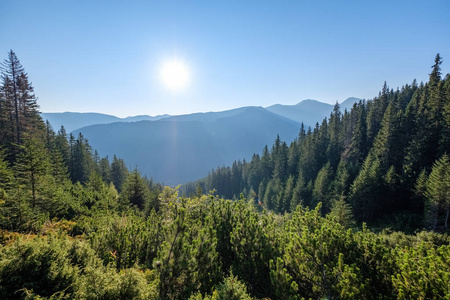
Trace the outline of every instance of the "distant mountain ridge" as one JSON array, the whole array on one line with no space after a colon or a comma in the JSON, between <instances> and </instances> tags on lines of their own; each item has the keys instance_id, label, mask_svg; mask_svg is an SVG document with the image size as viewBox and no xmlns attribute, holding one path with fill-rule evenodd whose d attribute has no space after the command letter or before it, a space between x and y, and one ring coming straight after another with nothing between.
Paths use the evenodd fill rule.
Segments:
<instances>
[{"instance_id":1,"label":"distant mountain ridge","mask_svg":"<svg viewBox=\"0 0 450 300\"><path fill-rule=\"evenodd\" d=\"M164 119L168 121L184 121L211 120L229 116L240 113L245 107L238 108L219 112L196 113L173 116L167 114L154 116L144 115L130 116L125 118L121 118L111 115L99 113L84 113L74 112L52 113L41 113L42 118L49 121L53 128L57 131L63 125L68 133L78 129L91 125L102 124L108 124L116 122L127 122L150 121L155 121ZM333 105L310 99L306 99L294 105L287 105L277 104L264 108L267 110L299 123L303 122L307 126L314 126L316 122L321 122L325 116L326 118L333 108ZM342 112L345 109L349 110L355 103L362 100L351 96L340 104Z\"/></svg>"},{"instance_id":2,"label":"distant mountain ridge","mask_svg":"<svg viewBox=\"0 0 450 300\"><path fill-rule=\"evenodd\" d=\"M154 116L154 117L147 115L132 116L124 118L121 118L111 115L99 113L90 113L68 112L61 113L40 113L43 120L48 120L52 126L55 131L59 130L61 126L64 126L67 132L70 132L77 129L88 126L98 124L107 124L117 122L132 122L146 120L151 120L149 121L157 120L169 117L167 114L163 115Z\"/></svg>"},{"instance_id":3,"label":"distant mountain ridge","mask_svg":"<svg viewBox=\"0 0 450 300\"><path fill-rule=\"evenodd\" d=\"M267 110L285 117L300 123L303 122L307 126L314 126L316 122L320 122L326 117L328 117L334 105L317 101L318 100L306 99L294 105L286 105L276 104L265 108L268 109ZM354 104L362 100L362 99L351 97L344 100L340 106L341 110L344 111L345 109L349 110Z\"/></svg>"}]
</instances>

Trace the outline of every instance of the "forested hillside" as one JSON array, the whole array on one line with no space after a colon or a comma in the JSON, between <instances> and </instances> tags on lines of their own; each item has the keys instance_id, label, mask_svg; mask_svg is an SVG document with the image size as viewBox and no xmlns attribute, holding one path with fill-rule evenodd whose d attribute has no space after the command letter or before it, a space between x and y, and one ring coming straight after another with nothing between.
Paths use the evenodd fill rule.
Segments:
<instances>
[{"instance_id":1,"label":"forested hillside","mask_svg":"<svg viewBox=\"0 0 450 300\"><path fill-rule=\"evenodd\" d=\"M99 158L83 136L67 136L63 127L56 133L41 120L32 85L14 52L10 51L3 65L0 101L0 299L330 299L447 299L450 279L450 237L440 231L446 230L449 208L449 159L446 153L449 148L449 76L442 80L438 69L442 59L438 56L427 84L406 86L400 91L391 91L386 88L372 101L355 105L351 112L341 114L337 106L330 118L312 130L301 130L298 139L289 146L278 138L271 151L267 147L262 156L255 155L250 163L235 163L233 167L220 169L199 184L191 198L181 197L176 190L161 186L141 176L137 168L130 172L120 158ZM414 235L385 229L375 234L361 221L377 219L394 212L425 213L431 231L417 231ZM236 200L224 200L214 193L202 194L201 184L214 184L220 194L239 195ZM256 193L262 195L263 205L257 204Z\"/></svg>"},{"instance_id":2,"label":"forested hillside","mask_svg":"<svg viewBox=\"0 0 450 300\"><path fill-rule=\"evenodd\" d=\"M334 206L350 205L357 221L372 222L376 220L383 222L391 220L400 228L408 226L413 229L420 228L447 229L450 208L449 187L450 178L448 173L450 144L450 76L441 79L440 66L443 60L437 54L428 83L414 83L395 90L389 89L386 83L377 97L369 101L361 101L342 114L337 103L330 116L312 128L301 128L298 138L289 145L277 138L271 148L265 147L261 156L255 153L250 161L237 161L230 167L221 167L210 173L208 177L200 181L186 185L182 190L188 195L196 192L199 188L204 191L214 190L225 198L239 198L241 193L247 198L260 201L265 208L279 213L292 212L299 204L313 208L321 201L323 214L330 212Z\"/></svg>"}]
</instances>

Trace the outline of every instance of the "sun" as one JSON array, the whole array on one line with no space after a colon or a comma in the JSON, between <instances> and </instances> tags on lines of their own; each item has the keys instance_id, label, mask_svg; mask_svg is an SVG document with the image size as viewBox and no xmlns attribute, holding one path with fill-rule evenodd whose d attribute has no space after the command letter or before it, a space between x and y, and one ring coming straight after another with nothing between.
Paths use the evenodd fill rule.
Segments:
<instances>
[{"instance_id":1,"label":"sun","mask_svg":"<svg viewBox=\"0 0 450 300\"><path fill-rule=\"evenodd\" d=\"M188 84L190 78L188 69L186 65L182 62L178 60L174 59L175 60L168 61L163 64L161 70L161 78L165 86L169 89L175 91L181 90L185 88Z\"/></svg>"}]
</instances>

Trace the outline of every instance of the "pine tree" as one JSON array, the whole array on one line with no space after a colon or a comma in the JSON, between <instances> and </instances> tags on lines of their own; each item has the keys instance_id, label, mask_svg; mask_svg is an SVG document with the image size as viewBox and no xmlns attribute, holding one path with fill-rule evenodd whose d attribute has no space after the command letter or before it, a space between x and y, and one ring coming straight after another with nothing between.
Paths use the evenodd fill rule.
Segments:
<instances>
[{"instance_id":1,"label":"pine tree","mask_svg":"<svg viewBox=\"0 0 450 300\"><path fill-rule=\"evenodd\" d=\"M405 156L402 162L403 168L402 180L411 189L417 175L416 173L420 172L416 163L420 159L421 153L419 150L420 145L419 140L424 138L423 136L419 136L418 132L423 130L423 124L419 124L420 121L424 121L422 117L419 118L419 104L422 94L423 88L417 89L408 105L407 105L403 120L403 128L405 129L404 134L410 137L404 150Z\"/></svg>"},{"instance_id":2,"label":"pine tree","mask_svg":"<svg viewBox=\"0 0 450 300\"><path fill-rule=\"evenodd\" d=\"M278 204L280 200L282 197L283 191L281 181L277 178L273 178L275 179L270 180L265 190L264 195L263 201L262 201L265 207L270 210L274 210L278 208Z\"/></svg>"},{"instance_id":3,"label":"pine tree","mask_svg":"<svg viewBox=\"0 0 450 300\"><path fill-rule=\"evenodd\" d=\"M288 150L286 142L282 142L278 134L277 138L272 149L273 172L273 179L279 179L282 183L287 179L288 173Z\"/></svg>"},{"instance_id":4,"label":"pine tree","mask_svg":"<svg viewBox=\"0 0 450 300\"><path fill-rule=\"evenodd\" d=\"M3 77L3 84L0 89L0 146L4 147L5 149L9 149L14 141L14 128L12 120L12 110L13 112L9 95L10 94L9 87L9 77Z\"/></svg>"},{"instance_id":5,"label":"pine tree","mask_svg":"<svg viewBox=\"0 0 450 300\"><path fill-rule=\"evenodd\" d=\"M281 201L280 206L278 209L279 212L282 213L291 211L291 204L293 196L293 194L295 186L295 180L293 175L290 175L288 179L287 180L283 195L282 202Z\"/></svg>"},{"instance_id":6,"label":"pine tree","mask_svg":"<svg viewBox=\"0 0 450 300\"><path fill-rule=\"evenodd\" d=\"M413 107L407 109L409 126L411 117L415 117L414 133L413 138L409 141L405 156L404 169L405 175L409 182L414 182L422 169L430 170L433 162L448 150L439 146L442 145L442 133L446 131L444 128L445 120L444 116L445 112L445 103L448 99L445 94L444 84L441 80L440 66L442 62L442 58L438 54L432 67L432 72L428 83L421 86L418 90L419 95L413 97L412 103Z\"/></svg>"},{"instance_id":7,"label":"pine tree","mask_svg":"<svg viewBox=\"0 0 450 300\"><path fill-rule=\"evenodd\" d=\"M333 202L329 215L340 223L343 227L348 228L349 228L355 225L355 222L352 210L350 205L343 199L340 199Z\"/></svg>"},{"instance_id":8,"label":"pine tree","mask_svg":"<svg viewBox=\"0 0 450 300\"><path fill-rule=\"evenodd\" d=\"M261 169L263 176L264 179L266 180L271 177L273 166L270 153L266 144L265 146L262 153L260 162L261 164Z\"/></svg>"},{"instance_id":9,"label":"pine tree","mask_svg":"<svg viewBox=\"0 0 450 300\"><path fill-rule=\"evenodd\" d=\"M84 202L83 204L92 210L103 210L107 212L108 210L113 209L117 207L118 194L116 190L113 185L108 184L103 181L100 175L96 172L91 172L88 179L85 183L85 188L84 192L88 195L80 198L84 198Z\"/></svg>"},{"instance_id":10,"label":"pine tree","mask_svg":"<svg viewBox=\"0 0 450 300\"><path fill-rule=\"evenodd\" d=\"M109 183L112 181L111 176L111 168L108 157L107 156L105 157L100 159L99 165L99 169L100 175L105 182Z\"/></svg>"},{"instance_id":11,"label":"pine tree","mask_svg":"<svg viewBox=\"0 0 450 300\"><path fill-rule=\"evenodd\" d=\"M71 132L69 135L68 143L69 149L69 156L68 167L71 179L72 179L72 182L74 182L73 179L75 168L75 138Z\"/></svg>"},{"instance_id":12,"label":"pine tree","mask_svg":"<svg viewBox=\"0 0 450 300\"><path fill-rule=\"evenodd\" d=\"M415 213L420 214L424 212L429 210L424 207L425 203L425 199L426 183L428 176L425 170L422 170L422 171L419 175L414 186L413 194L411 198L411 201L409 206L411 211ZM431 226L426 226L429 227Z\"/></svg>"},{"instance_id":13,"label":"pine tree","mask_svg":"<svg viewBox=\"0 0 450 300\"><path fill-rule=\"evenodd\" d=\"M15 144L20 145L24 137L24 133L39 129L42 131L43 126L38 109L39 108L36 101L36 96L34 95L33 88L29 82L28 77L15 53L11 49L8 54L8 58L4 61L1 67L3 83L2 89L3 99L3 103L2 107L5 108L6 114L2 113L4 122L8 117L6 116L9 112L9 122L10 134ZM35 136L38 132L34 132Z\"/></svg>"},{"instance_id":14,"label":"pine tree","mask_svg":"<svg viewBox=\"0 0 450 300\"><path fill-rule=\"evenodd\" d=\"M150 200L150 194L149 187L145 183L143 179L140 174L139 170L136 167L126 178L122 187L121 194L121 202L124 206L129 204L134 205L141 210L145 209L144 208ZM151 208L157 209L156 203L150 204Z\"/></svg>"},{"instance_id":15,"label":"pine tree","mask_svg":"<svg viewBox=\"0 0 450 300\"><path fill-rule=\"evenodd\" d=\"M347 165L342 161L341 161L338 166L335 178L331 185L330 190L331 188L331 197L332 201L337 201L342 199L346 199L347 194L348 196L348 191L350 183L350 175L347 169Z\"/></svg>"},{"instance_id":16,"label":"pine tree","mask_svg":"<svg viewBox=\"0 0 450 300\"><path fill-rule=\"evenodd\" d=\"M255 190L257 190L259 186L263 179L263 175L261 171L261 168L260 157L258 154L254 154L249 164L245 167L244 176L249 187ZM212 189L213 187L209 188Z\"/></svg>"},{"instance_id":17,"label":"pine tree","mask_svg":"<svg viewBox=\"0 0 450 300\"><path fill-rule=\"evenodd\" d=\"M425 196L429 204L427 213L433 220L433 229L443 225L448 230L448 221L450 214L450 158L446 155L444 155L434 163L432 170L426 182Z\"/></svg>"},{"instance_id":18,"label":"pine tree","mask_svg":"<svg viewBox=\"0 0 450 300\"><path fill-rule=\"evenodd\" d=\"M328 129L330 138L329 144L327 150L327 159L330 163L332 170L336 170L340 160L340 156L343 148L341 131L342 129L342 115L340 110L340 106L337 102L334 107L333 111L330 116Z\"/></svg>"},{"instance_id":19,"label":"pine tree","mask_svg":"<svg viewBox=\"0 0 450 300\"><path fill-rule=\"evenodd\" d=\"M54 146L56 150L60 153L63 161L67 169L69 169L70 165L70 148L68 140L67 134L64 127L62 125L60 129L57 133L54 139Z\"/></svg>"},{"instance_id":20,"label":"pine tree","mask_svg":"<svg viewBox=\"0 0 450 300\"><path fill-rule=\"evenodd\" d=\"M18 91L20 96L21 104L23 110L22 115L23 113L23 129L25 132L29 132L33 130L37 130L44 131L44 125L40 116L39 107L37 103L37 98L34 93L34 89L29 81L26 73L22 72L19 76L18 81ZM36 134L36 132L33 133Z\"/></svg>"},{"instance_id":21,"label":"pine tree","mask_svg":"<svg viewBox=\"0 0 450 300\"><path fill-rule=\"evenodd\" d=\"M115 156L117 155L114 155L113 160L111 164L111 179L114 185L119 192L121 191L122 185L124 182L129 172L125 164L123 159L120 159Z\"/></svg>"},{"instance_id":22,"label":"pine tree","mask_svg":"<svg viewBox=\"0 0 450 300\"><path fill-rule=\"evenodd\" d=\"M44 178L49 172L49 163L47 154L45 150L43 142L34 137L24 141L23 145L20 146L20 151L18 155L16 164L14 166L19 182L26 186L27 190L29 190L31 194L31 204L33 208L38 204L37 201L39 196L38 191L43 188L46 188Z\"/></svg>"},{"instance_id":23,"label":"pine tree","mask_svg":"<svg viewBox=\"0 0 450 300\"><path fill-rule=\"evenodd\" d=\"M401 138L399 133L400 125L399 115L395 112L393 103L390 103L388 107L385 112L383 119L381 123L381 127L376 138L374 142L373 149L375 157L380 160L383 170L387 171L390 165L395 165L398 170L401 161L401 157L403 157L403 153L404 145Z\"/></svg>"},{"instance_id":24,"label":"pine tree","mask_svg":"<svg viewBox=\"0 0 450 300\"><path fill-rule=\"evenodd\" d=\"M70 142L75 144L71 145L72 151L71 150L72 155L71 159L72 163L72 168L70 173L72 182L78 182L85 183L88 179L90 175L94 170L94 165L95 165L93 160L92 149L88 142L80 132L77 139L78 140Z\"/></svg>"},{"instance_id":25,"label":"pine tree","mask_svg":"<svg viewBox=\"0 0 450 300\"><path fill-rule=\"evenodd\" d=\"M330 139L329 128L327 118L325 118L322 123L320 127L318 127L314 134L315 148L314 152L316 164L314 169L318 172L324 165L328 162L327 153L329 147Z\"/></svg>"},{"instance_id":26,"label":"pine tree","mask_svg":"<svg viewBox=\"0 0 450 300\"><path fill-rule=\"evenodd\" d=\"M429 75L430 75L429 81L432 88L432 89L436 89L441 79L441 70L442 58L438 52L435 58L435 63L432 67L431 65L432 71Z\"/></svg>"},{"instance_id":27,"label":"pine tree","mask_svg":"<svg viewBox=\"0 0 450 300\"><path fill-rule=\"evenodd\" d=\"M316 124L316 128L314 130L314 135L311 131L311 128L309 128L303 143L301 143L299 148L300 152L299 167L299 173L302 172L306 182L315 178L318 170L317 167L318 164L316 152L317 152L316 148L317 148L315 141L317 135L318 129L318 124Z\"/></svg>"},{"instance_id":28,"label":"pine tree","mask_svg":"<svg viewBox=\"0 0 450 300\"><path fill-rule=\"evenodd\" d=\"M259 201L260 205L264 200L266 187L263 183L264 182L261 182L258 187L257 201L258 199Z\"/></svg>"},{"instance_id":29,"label":"pine tree","mask_svg":"<svg viewBox=\"0 0 450 300\"><path fill-rule=\"evenodd\" d=\"M364 160L367 155L369 146L368 147L367 134L367 127L366 106L363 104L352 109L352 115L357 113L357 122L353 133L352 134L349 153L349 161L355 168L359 168L362 164Z\"/></svg>"},{"instance_id":30,"label":"pine tree","mask_svg":"<svg viewBox=\"0 0 450 300\"><path fill-rule=\"evenodd\" d=\"M376 137L381 126L381 122L386 109L389 103L390 92L386 82L384 82L382 89L377 98L372 101L368 103L367 108L368 108L367 117L367 139L369 144L372 144L375 138Z\"/></svg>"},{"instance_id":31,"label":"pine tree","mask_svg":"<svg viewBox=\"0 0 450 300\"><path fill-rule=\"evenodd\" d=\"M19 145L21 140L21 135L20 120L19 115L20 117L20 98L18 92L18 79L20 74L24 72L24 69L21 64L14 52L11 49L8 55L8 59L6 59L2 65L3 89L6 97L6 101L11 102L11 121L13 121L12 128L15 134L15 138L14 142Z\"/></svg>"},{"instance_id":32,"label":"pine tree","mask_svg":"<svg viewBox=\"0 0 450 300\"><path fill-rule=\"evenodd\" d=\"M237 161L232 164L230 176L231 191L230 191L233 196L238 196L242 190L244 185L243 183L242 172L242 163L241 161Z\"/></svg>"},{"instance_id":33,"label":"pine tree","mask_svg":"<svg viewBox=\"0 0 450 300\"><path fill-rule=\"evenodd\" d=\"M300 172L295 184L292 197L290 211L294 212L295 211L297 206L300 205L305 205L303 206L309 205L309 192L302 172Z\"/></svg>"},{"instance_id":34,"label":"pine tree","mask_svg":"<svg viewBox=\"0 0 450 300\"><path fill-rule=\"evenodd\" d=\"M441 93L444 101L443 108L442 116L443 118L442 127L439 145L440 150L439 153L444 153L450 149L450 74L447 74L444 84L443 84Z\"/></svg>"},{"instance_id":35,"label":"pine tree","mask_svg":"<svg viewBox=\"0 0 450 300\"><path fill-rule=\"evenodd\" d=\"M382 194L384 190L384 183L379 160L374 159L374 157L369 154L364 163L359 174L351 186L349 201L352 206L355 216L361 221L366 222L372 220L379 210L379 202L382 198Z\"/></svg>"},{"instance_id":36,"label":"pine tree","mask_svg":"<svg viewBox=\"0 0 450 300\"><path fill-rule=\"evenodd\" d=\"M330 194L331 181L332 177L332 172L331 167L329 162L319 171L314 183L312 194L312 207L314 208L318 203L322 203L322 209L323 209L322 213L328 212L331 207Z\"/></svg>"},{"instance_id":37,"label":"pine tree","mask_svg":"<svg viewBox=\"0 0 450 300\"><path fill-rule=\"evenodd\" d=\"M7 161L6 162L6 157L5 150L0 148L0 194L9 188L13 178L13 173Z\"/></svg>"},{"instance_id":38,"label":"pine tree","mask_svg":"<svg viewBox=\"0 0 450 300\"><path fill-rule=\"evenodd\" d=\"M296 177L298 172L299 151L298 144L298 140L294 140L289 146L288 150L287 169L287 173Z\"/></svg>"}]
</instances>

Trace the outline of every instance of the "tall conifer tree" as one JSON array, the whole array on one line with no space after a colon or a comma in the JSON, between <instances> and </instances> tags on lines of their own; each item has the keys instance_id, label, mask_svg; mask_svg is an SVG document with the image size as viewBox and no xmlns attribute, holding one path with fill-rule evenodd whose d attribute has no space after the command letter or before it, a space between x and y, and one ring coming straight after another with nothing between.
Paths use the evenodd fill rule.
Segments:
<instances>
[{"instance_id":1,"label":"tall conifer tree","mask_svg":"<svg viewBox=\"0 0 450 300\"><path fill-rule=\"evenodd\" d=\"M10 134L13 138L12 142L18 145L21 144L25 133L39 128L42 132L43 128L34 91L32 86L24 69L16 55L11 49L6 60L1 64L2 78L2 89L3 101L2 108L6 109L2 114L2 121L9 119L9 123ZM33 134L36 135L35 131Z\"/></svg>"}]
</instances>

